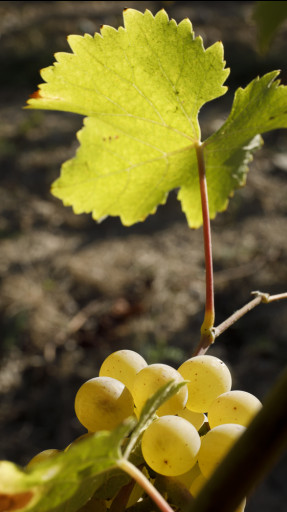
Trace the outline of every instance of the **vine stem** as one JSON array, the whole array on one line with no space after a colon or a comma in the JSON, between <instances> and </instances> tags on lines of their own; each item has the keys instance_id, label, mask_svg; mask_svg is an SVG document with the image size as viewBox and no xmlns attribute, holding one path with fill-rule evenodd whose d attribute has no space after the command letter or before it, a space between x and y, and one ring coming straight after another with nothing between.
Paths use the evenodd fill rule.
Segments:
<instances>
[{"instance_id":1,"label":"vine stem","mask_svg":"<svg viewBox=\"0 0 287 512\"><path fill-rule=\"evenodd\" d=\"M215 318L214 297L213 261L212 256L211 230L210 225L209 206L204 157L203 148L203 144L200 142L196 142L195 148L197 159L199 178L202 211L205 261L205 270L206 274L205 278L206 282L206 293L204 321L201 327L201 337L198 349L199 353L202 347L207 349L214 340L213 331L213 327Z\"/></svg>"},{"instance_id":2,"label":"vine stem","mask_svg":"<svg viewBox=\"0 0 287 512\"><path fill-rule=\"evenodd\" d=\"M140 470L130 462L124 458L122 458L117 461L117 466L121 469L127 473L141 486L154 502L162 512L174 512L170 506L154 486L150 482Z\"/></svg>"},{"instance_id":3,"label":"vine stem","mask_svg":"<svg viewBox=\"0 0 287 512\"><path fill-rule=\"evenodd\" d=\"M216 338L246 314L258 305L262 303L266 304L280 300L287 299L287 293L285 293L274 295L269 295L268 293L264 293L259 291L255 291L251 294L257 296L237 311L218 326L214 328L214 337Z\"/></svg>"},{"instance_id":4,"label":"vine stem","mask_svg":"<svg viewBox=\"0 0 287 512\"><path fill-rule=\"evenodd\" d=\"M257 291L251 293L257 296L232 315L218 326L214 327L215 314L214 299L214 283L213 270L212 247L208 197L203 146L202 142L196 141L195 146L198 168L200 190L203 222L203 231L204 241L206 293L204 322L201 327L201 335L199 343L194 352L193 356L205 354L210 346L219 335L227 329L248 312L261 303L268 303L287 298L287 293L271 295Z\"/></svg>"},{"instance_id":5,"label":"vine stem","mask_svg":"<svg viewBox=\"0 0 287 512\"><path fill-rule=\"evenodd\" d=\"M250 301L241 308L234 313L222 323L212 329L213 333L213 338L214 340L225 331L235 323L247 313L257 306L262 303L267 304L277 301L287 299L287 292L285 293L273 295L259 291L255 291L251 293L256 297ZM195 355L204 354L208 349L209 345L205 345L199 344L195 352Z\"/></svg>"}]
</instances>

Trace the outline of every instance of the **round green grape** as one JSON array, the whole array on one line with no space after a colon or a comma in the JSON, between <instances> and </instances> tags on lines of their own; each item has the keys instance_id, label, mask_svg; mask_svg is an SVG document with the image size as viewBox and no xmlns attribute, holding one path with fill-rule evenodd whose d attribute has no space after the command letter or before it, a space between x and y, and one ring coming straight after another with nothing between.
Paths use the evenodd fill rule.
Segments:
<instances>
[{"instance_id":1,"label":"round green grape","mask_svg":"<svg viewBox=\"0 0 287 512\"><path fill-rule=\"evenodd\" d=\"M75 410L77 418L86 429L90 432L95 432L101 430L112 430L121 423L128 417L133 415L134 407L133 399L131 394L125 385L121 382L110 377L96 377L85 382L78 391L75 400Z\"/></svg>"},{"instance_id":2,"label":"round green grape","mask_svg":"<svg viewBox=\"0 0 287 512\"><path fill-rule=\"evenodd\" d=\"M146 462L153 470L162 475L169 476L174 476L179 475L188 471L195 465L200 447L200 438L195 427L186 420L177 416L167 415L156 419L145 431L143 435L141 444L143 456Z\"/></svg>"},{"instance_id":3,"label":"round green grape","mask_svg":"<svg viewBox=\"0 0 287 512\"><path fill-rule=\"evenodd\" d=\"M229 391L230 391L232 381L230 372L226 365L221 360L216 357L207 355L196 356L185 361L178 369L178 371L184 379L190 381L187 386L188 388L188 399L186 405L187 408L196 412L206 412L213 400L223 393Z\"/></svg>"},{"instance_id":4,"label":"round green grape","mask_svg":"<svg viewBox=\"0 0 287 512\"><path fill-rule=\"evenodd\" d=\"M233 445L246 429L246 428L241 425L233 424L225 424L212 428L206 435L201 438L201 447L198 456L198 463L201 471L204 477L207 479L220 463Z\"/></svg>"},{"instance_id":5,"label":"round green grape","mask_svg":"<svg viewBox=\"0 0 287 512\"><path fill-rule=\"evenodd\" d=\"M142 369L148 365L142 356L134 351L130 350L120 350L110 354L104 361L102 364L99 372L99 376L108 376L116 379L124 383L127 388L131 391L133 386L134 380L137 373Z\"/></svg>"},{"instance_id":6,"label":"round green grape","mask_svg":"<svg viewBox=\"0 0 287 512\"><path fill-rule=\"evenodd\" d=\"M242 425L246 427L257 413L258 413L262 406L261 402L253 395L247 392L238 390L234 390L222 394L213 401L208 410L208 419L210 427L212 428L218 425L229 423L234 423Z\"/></svg>"},{"instance_id":7,"label":"round green grape","mask_svg":"<svg viewBox=\"0 0 287 512\"><path fill-rule=\"evenodd\" d=\"M163 364L152 364L142 369L135 377L132 393L137 410L140 412L147 400L149 398L159 389L170 381L180 382L184 381L182 377L173 367ZM187 386L183 386L178 392L161 405L157 411L158 416L176 414L183 409L186 403L188 394L187 390Z\"/></svg>"}]
</instances>

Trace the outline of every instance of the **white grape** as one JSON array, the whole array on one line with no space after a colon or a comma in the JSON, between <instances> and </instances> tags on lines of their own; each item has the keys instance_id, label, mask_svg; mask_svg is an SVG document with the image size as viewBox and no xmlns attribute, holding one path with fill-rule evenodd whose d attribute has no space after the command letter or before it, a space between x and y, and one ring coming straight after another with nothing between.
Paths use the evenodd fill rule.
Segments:
<instances>
[{"instance_id":1,"label":"white grape","mask_svg":"<svg viewBox=\"0 0 287 512\"><path fill-rule=\"evenodd\" d=\"M90 432L95 432L101 430L112 430L128 417L133 415L134 407L133 399L131 394L125 385L121 382L110 377L96 377L85 382L78 391L75 400L75 411L78 419L85 428Z\"/></svg>"},{"instance_id":2,"label":"white grape","mask_svg":"<svg viewBox=\"0 0 287 512\"><path fill-rule=\"evenodd\" d=\"M156 419L145 431L142 438L142 450L143 456L147 464L155 471L160 474L167 476L175 476L188 472L196 463L198 454L200 447L200 438L195 427L186 420L177 416L167 415Z\"/></svg>"},{"instance_id":3,"label":"white grape","mask_svg":"<svg viewBox=\"0 0 287 512\"><path fill-rule=\"evenodd\" d=\"M221 360L216 357L207 355L196 356L185 361L178 369L178 371L184 379L190 381L187 386L188 388L188 399L186 405L187 408L196 412L206 412L213 400L223 393L230 390L232 381L230 372L226 365Z\"/></svg>"},{"instance_id":4,"label":"white grape","mask_svg":"<svg viewBox=\"0 0 287 512\"><path fill-rule=\"evenodd\" d=\"M135 377L132 393L137 410L141 411L148 398L149 398L159 389L170 381L180 382L184 381L182 377L173 367L163 364L152 364L142 369ZM183 386L179 391L160 406L156 413L160 416L172 414L176 414L183 409L186 403L188 394L186 386Z\"/></svg>"},{"instance_id":5,"label":"white grape","mask_svg":"<svg viewBox=\"0 0 287 512\"><path fill-rule=\"evenodd\" d=\"M120 350L110 354L104 361L102 364L99 372L99 376L108 376L116 379L124 383L127 388L131 391L133 386L134 380L137 373L142 369L148 365L142 356L134 351L130 350Z\"/></svg>"},{"instance_id":6,"label":"white grape","mask_svg":"<svg viewBox=\"0 0 287 512\"><path fill-rule=\"evenodd\" d=\"M208 410L208 420L211 428L221 424L230 423L234 423L247 426L260 409L262 406L261 402L253 395L247 392L238 390L234 390L222 394L213 401Z\"/></svg>"},{"instance_id":7,"label":"white grape","mask_svg":"<svg viewBox=\"0 0 287 512\"><path fill-rule=\"evenodd\" d=\"M207 479L216 468L234 444L244 432L247 429L241 425L233 424L225 424L212 428L206 435L201 438L201 447L198 456L198 463L201 471L204 477Z\"/></svg>"}]
</instances>

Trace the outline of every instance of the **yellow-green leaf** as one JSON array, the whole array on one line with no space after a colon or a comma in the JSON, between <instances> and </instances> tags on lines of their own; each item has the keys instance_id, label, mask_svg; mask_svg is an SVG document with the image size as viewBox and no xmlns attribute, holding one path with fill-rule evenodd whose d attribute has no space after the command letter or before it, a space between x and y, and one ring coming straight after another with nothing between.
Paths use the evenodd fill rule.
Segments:
<instances>
[{"instance_id":1,"label":"yellow-green leaf","mask_svg":"<svg viewBox=\"0 0 287 512\"><path fill-rule=\"evenodd\" d=\"M39 91L29 102L30 108L65 110L85 115L84 127L78 135L81 145L75 157L63 165L61 176L53 185L53 194L62 199L64 204L73 206L75 213L92 212L94 219L100 219L107 215L120 216L124 224L129 225L144 219L147 215L154 212L158 204L165 202L168 192L189 182L190 175L196 177L193 185L197 188L194 143L200 140L198 117L199 110L205 103L225 93L226 89L222 85L229 73L224 67L222 43L218 42L205 51L201 37L194 38L190 21L186 19L178 24L173 20L169 20L165 10L160 11L155 17L147 10L144 14L129 8L124 13L125 28L120 27L118 31L110 27L103 27L100 35L70 36L68 40L73 53L56 53L57 63L41 72L42 77L47 83L40 85Z\"/></svg>"},{"instance_id":2,"label":"yellow-green leaf","mask_svg":"<svg viewBox=\"0 0 287 512\"><path fill-rule=\"evenodd\" d=\"M129 8L124 13L125 28L102 27L101 34L68 37L73 53L56 53L57 62L41 72L46 83L40 85L39 90L28 102L30 108L65 110L85 115L84 127L78 134L80 145L75 157L63 164L60 178L52 185L52 192L76 213L91 212L94 219L99 220L108 215L119 216L124 224L129 225L143 220L165 201L170 190L179 189L178 196L190 227L199 227L202 223L201 203L195 146L201 143L198 116L201 106L226 92L223 84L229 72L224 66L222 43L218 42L205 50L200 37L194 38L190 21L186 19L178 24L162 10L154 16L147 10L144 14ZM287 126L287 89L274 80L279 72L275 71L251 82L244 90L238 88L231 113L225 124L203 144L209 200L210 218L225 209L235 189L245 184L248 165L254 151L263 144L260 134L266 131Z\"/></svg>"}]
</instances>

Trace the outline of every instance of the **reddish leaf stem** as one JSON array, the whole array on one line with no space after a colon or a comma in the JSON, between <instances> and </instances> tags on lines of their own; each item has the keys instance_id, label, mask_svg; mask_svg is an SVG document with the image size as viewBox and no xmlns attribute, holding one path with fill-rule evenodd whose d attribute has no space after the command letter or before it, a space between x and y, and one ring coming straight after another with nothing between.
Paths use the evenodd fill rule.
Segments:
<instances>
[{"instance_id":1,"label":"reddish leaf stem","mask_svg":"<svg viewBox=\"0 0 287 512\"><path fill-rule=\"evenodd\" d=\"M206 280L206 291L205 314L203 323L201 327L201 337L199 345L196 351L195 355L201 353L202 348L205 350L214 340L212 329L214 324L215 315L214 300L214 290L213 269L212 250L211 235L209 211L207 186L204 160L203 145L199 142L195 144L198 167L200 189L202 210L204 243L205 262Z\"/></svg>"},{"instance_id":2,"label":"reddish leaf stem","mask_svg":"<svg viewBox=\"0 0 287 512\"><path fill-rule=\"evenodd\" d=\"M173 510L170 506L155 487L154 487L140 470L126 459L123 458L117 461L117 466L121 469L127 473L141 486L154 502L162 512L173 512Z\"/></svg>"}]
</instances>

